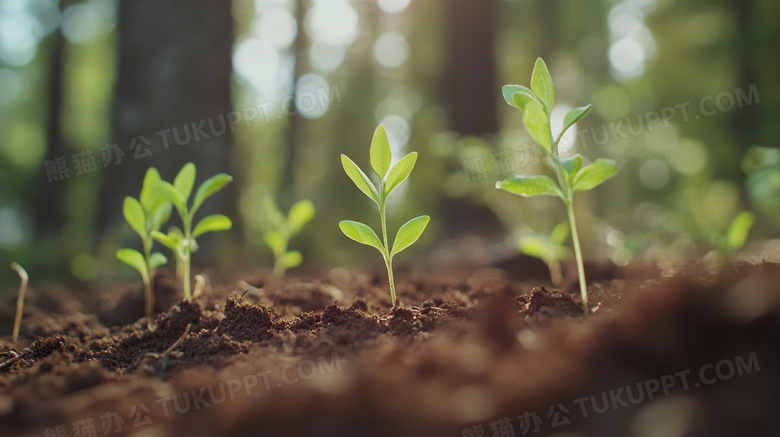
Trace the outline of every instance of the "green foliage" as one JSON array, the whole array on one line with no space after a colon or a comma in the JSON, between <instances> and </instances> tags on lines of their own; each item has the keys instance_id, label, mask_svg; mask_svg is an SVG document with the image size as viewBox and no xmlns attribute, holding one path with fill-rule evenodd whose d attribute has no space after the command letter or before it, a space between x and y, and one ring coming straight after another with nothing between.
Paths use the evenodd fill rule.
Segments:
<instances>
[{"instance_id":1,"label":"green foliage","mask_svg":"<svg viewBox=\"0 0 780 437\"><path fill-rule=\"evenodd\" d=\"M583 168L583 158L579 154L566 158L559 157L558 145L565 132L590 111L591 105L572 109L565 115L562 131L554 137L551 130L550 119L555 98L552 80L546 65L542 59L538 58L535 64L531 80L531 89L520 85L504 85L502 95L508 104L521 110L524 115L524 123L534 140L550 155L558 179L557 183L547 176L516 176L497 182L496 187L514 194L525 196L548 195L561 197L567 209L577 263L584 312L588 313L587 300L587 290L580 246L573 209L574 193L593 189L611 177L616 173L616 162L606 159L598 159Z\"/></svg>"},{"instance_id":2,"label":"green foliage","mask_svg":"<svg viewBox=\"0 0 780 437\"><path fill-rule=\"evenodd\" d=\"M565 243L569 233L569 225L565 222L561 222L553 228L549 235L530 235L520 238L518 245L519 250L524 254L541 259L548 267L553 285L560 286L563 284L563 279L560 265L560 261L569 257L571 252Z\"/></svg>"},{"instance_id":3,"label":"green foliage","mask_svg":"<svg viewBox=\"0 0 780 437\"><path fill-rule=\"evenodd\" d=\"M186 299L191 299L190 264L191 253L198 250L196 238L205 233L227 230L232 228L232 222L227 216L216 214L205 217L193 226L194 216L199 208L205 200L223 188L232 181L232 177L223 173L215 175L202 183L195 193L192 205L188 207L189 199L193 188L196 175L196 166L192 163L186 163L174 179L173 184L160 180L157 187L165 199L172 204L182 218L183 230L171 228L167 235L156 230L151 233L154 238L167 247L174 251L177 258L177 273L183 282L183 292Z\"/></svg>"},{"instance_id":4,"label":"green foliage","mask_svg":"<svg viewBox=\"0 0 780 437\"><path fill-rule=\"evenodd\" d=\"M345 155L341 155L342 164L346 173L359 189L376 203L379 209L383 239L379 238L372 228L360 222L344 220L339 223L339 227L347 237L362 244L373 247L381 253L387 268L393 309L398 305L395 290L392 267L392 261L394 256L417 241L425 229L431 217L425 215L417 217L407 222L398 230L392 246L388 240L386 222L386 200L390 193L408 177L414 167L418 155L415 151L408 154L391 167L391 150L384 127L380 125L375 132L370 149L370 162L372 168L379 180L379 186L375 186L360 168L350 159Z\"/></svg>"},{"instance_id":5,"label":"green foliage","mask_svg":"<svg viewBox=\"0 0 780 437\"><path fill-rule=\"evenodd\" d=\"M154 299L153 281L155 269L167 263L166 257L160 253L151 251L153 243L152 234L158 231L171 215L172 204L156 190L161 179L158 171L154 168L149 168L146 173L139 199L134 198L129 196L125 198L123 206L123 215L130 226L142 239L143 254L133 249L119 249L116 254L118 259L136 269L141 276L144 284L146 305L145 306L146 315L151 315Z\"/></svg>"},{"instance_id":6,"label":"green foliage","mask_svg":"<svg viewBox=\"0 0 780 437\"><path fill-rule=\"evenodd\" d=\"M749 211L743 211L736 215L729 225L724 235L717 237L718 242L717 249L720 263L725 262L728 256L743 247L747 240L748 235L755 221L755 217L753 213Z\"/></svg>"},{"instance_id":7,"label":"green foliage","mask_svg":"<svg viewBox=\"0 0 780 437\"><path fill-rule=\"evenodd\" d=\"M313 203L306 199L299 201L292 206L287 217L278 209L271 196L267 196L263 203L263 208L268 218L271 228L263 234L263 240L273 253L275 261L273 270L276 277L284 277L286 269L296 267L302 263L303 257L299 251L288 251L288 244L290 239L301 231L304 226L314 218L315 210Z\"/></svg>"}]
</instances>

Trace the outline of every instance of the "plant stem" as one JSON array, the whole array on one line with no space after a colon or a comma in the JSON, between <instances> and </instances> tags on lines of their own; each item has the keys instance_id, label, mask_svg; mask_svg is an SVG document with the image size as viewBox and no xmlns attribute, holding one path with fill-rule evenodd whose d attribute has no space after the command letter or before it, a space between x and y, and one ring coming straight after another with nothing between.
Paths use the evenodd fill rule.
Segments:
<instances>
[{"instance_id":1,"label":"plant stem","mask_svg":"<svg viewBox=\"0 0 780 437\"><path fill-rule=\"evenodd\" d=\"M585 277L584 268L581 249L579 241L572 200L568 200L566 204L570 225L578 272L583 309L586 316L588 313L588 307L587 286Z\"/></svg>"},{"instance_id":2,"label":"plant stem","mask_svg":"<svg viewBox=\"0 0 780 437\"><path fill-rule=\"evenodd\" d=\"M152 280L148 277L144 277L143 280L144 284L145 298L145 315L150 316L153 311L153 299Z\"/></svg>"},{"instance_id":3,"label":"plant stem","mask_svg":"<svg viewBox=\"0 0 780 437\"><path fill-rule=\"evenodd\" d=\"M563 283L563 279L560 262L557 258L551 258L547 263L548 267L550 271L551 279L553 286L561 286Z\"/></svg>"},{"instance_id":4,"label":"plant stem","mask_svg":"<svg viewBox=\"0 0 780 437\"><path fill-rule=\"evenodd\" d=\"M16 345L20 329L22 315L23 311L24 299L29 279L27 272L18 263L14 262L11 264L11 268L17 272L21 281L17 299L17 305L15 318L12 335L12 345Z\"/></svg>"},{"instance_id":5,"label":"plant stem","mask_svg":"<svg viewBox=\"0 0 780 437\"><path fill-rule=\"evenodd\" d=\"M192 242L191 235L192 213L191 213L183 220L184 234L184 240L185 242L182 263L182 274L183 292L185 300L192 300L190 270L191 250Z\"/></svg>"},{"instance_id":6,"label":"plant stem","mask_svg":"<svg viewBox=\"0 0 780 437\"><path fill-rule=\"evenodd\" d=\"M397 302L392 267L392 257L389 252L389 244L387 235L385 202L382 200L379 205L384 249L384 256L386 265L388 272L388 277L391 295L392 308L397 308ZM381 183L380 190L384 191L384 183Z\"/></svg>"},{"instance_id":7,"label":"plant stem","mask_svg":"<svg viewBox=\"0 0 780 437\"><path fill-rule=\"evenodd\" d=\"M154 295L153 284L156 271L151 268L151 256L152 238L143 238L143 243L144 255L147 265L148 277L145 282L145 316L151 316L153 309Z\"/></svg>"}]
</instances>

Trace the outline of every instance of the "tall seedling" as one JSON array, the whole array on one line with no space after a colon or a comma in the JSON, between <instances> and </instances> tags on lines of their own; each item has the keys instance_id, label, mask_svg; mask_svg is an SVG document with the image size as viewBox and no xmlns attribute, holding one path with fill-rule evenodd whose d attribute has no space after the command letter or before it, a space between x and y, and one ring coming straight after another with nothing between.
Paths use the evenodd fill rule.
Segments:
<instances>
[{"instance_id":1,"label":"tall seedling","mask_svg":"<svg viewBox=\"0 0 780 437\"><path fill-rule=\"evenodd\" d=\"M524 124L533 138L552 159L553 165L557 178L557 182L547 176L542 175L526 176L516 176L497 182L496 187L517 195L526 196L547 195L561 197L567 210L578 272L583 309L587 315L588 309L587 287L580 244L576 224L573 205L575 193L592 189L611 177L616 173L616 163L612 160L600 158L584 168L582 156L578 154L571 157L563 158L559 156L558 145L564 133L591 109L591 105L571 109L565 117L562 130L557 136L553 136L550 121L554 100L553 84L547 67L542 59L538 57L532 75L530 89L520 85L504 85L503 96L508 104L521 110L524 115Z\"/></svg>"},{"instance_id":2,"label":"tall seedling","mask_svg":"<svg viewBox=\"0 0 780 437\"><path fill-rule=\"evenodd\" d=\"M180 272L183 288L184 298L190 300L192 296L191 289L190 266L191 253L197 250L196 238L207 232L227 230L232 227L232 221L226 216L219 214L209 215L193 226L195 214L205 199L216 193L232 181L232 177L224 173L218 174L204 181L196 191L192 204L188 207L189 198L193 188L196 175L196 166L192 163L186 163L176 177L173 184L163 181L159 182L158 188L165 198L172 203L180 215L183 227L182 231L174 228L166 235L158 231L152 232L153 237L172 250L178 258Z\"/></svg>"},{"instance_id":3,"label":"tall seedling","mask_svg":"<svg viewBox=\"0 0 780 437\"><path fill-rule=\"evenodd\" d=\"M378 177L379 183L377 187L354 162L344 154L341 155L342 164L346 173L359 189L378 206L380 217L382 236L381 241L372 228L360 222L346 220L339 222L339 227L347 237L358 242L375 248L382 254L387 269L393 309L398 305L395 289L392 266L392 260L395 255L415 243L425 229L430 219L427 215L420 216L410 220L399 229L395 238L391 249L387 234L386 217L386 200L390 193L409 176L415 164L418 154L414 152L409 153L391 167L391 151L385 129L380 125L375 132L370 149L370 161L372 169Z\"/></svg>"},{"instance_id":4,"label":"tall seedling","mask_svg":"<svg viewBox=\"0 0 780 437\"><path fill-rule=\"evenodd\" d=\"M149 168L146 173L139 199L128 196L124 199L123 210L124 216L129 225L138 233L142 240L142 253L132 249L123 248L118 250L116 255L119 260L135 268L141 276L144 284L145 296L145 312L147 316L151 315L154 303L154 295L153 282L156 269L167 263L167 258L159 252L152 253L153 238L152 234L156 231L169 219L171 212L171 204L156 191L157 185L161 180L158 171L154 168Z\"/></svg>"}]
</instances>

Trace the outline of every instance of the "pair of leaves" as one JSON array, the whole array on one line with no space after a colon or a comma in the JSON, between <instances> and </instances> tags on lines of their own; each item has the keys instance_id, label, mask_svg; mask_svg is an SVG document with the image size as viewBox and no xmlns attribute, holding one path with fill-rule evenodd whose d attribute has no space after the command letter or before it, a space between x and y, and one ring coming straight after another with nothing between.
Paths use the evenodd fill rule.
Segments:
<instances>
[{"instance_id":1,"label":"pair of leaves","mask_svg":"<svg viewBox=\"0 0 780 437\"><path fill-rule=\"evenodd\" d=\"M304 226L314 218L315 210L313 203L306 199L296 202L291 208L286 218L277 207L269 195L266 201L267 213L271 218L271 222L275 229L268 230L263 234L263 238L276 257L284 256L289 239L300 232ZM285 265L292 267L299 265L292 262L285 261ZM297 256L292 254L292 260L300 257L300 253ZM289 265L291 263L296 265Z\"/></svg>"},{"instance_id":2,"label":"pair of leaves","mask_svg":"<svg viewBox=\"0 0 780 437\"><path fill-rule=\"evenodd\" d=\"M176 176L173 185L162 180L159 186L164 196L170 201L180 214L183 219L187 218L191 220L195 213L206 199L220 190L233 180L232 176L222 173L213 176L202 183L196 191L191 207L188 209L187 205L193 188L196 175L196 166L192 163L187 163Z\"/></svg>"},{"instance_id":3,"label":"pair of leaves","mask_svg":"<svg viewBox=\"0 0 780 437\"><path fill-rule=\"evenodd\" d=\"M153 270L167 263L167 258L159 252L156 252L151 254L148 268L145 258L140 252L132 249L123 248L118 250L116 254L117 259L129 265L137 270L141 275L145 283L146 282L150 281L149 267Z\"/></svg>"},{"instance_id":4,"label":"pair of leaves","mask_svg":"<svg viewBox=\"0 0 780 437\"><path fill-rule=\"evenodd\" d=\"M559 160L558 163L563 167L567 174L567 180L570 186L571 193L593 189L614 175L617 169L615 161L602 158L596 160L591 164L582 168L582 159L578 154L574 157L566 160ZM526 197L541 195L548 195L555 196L565 199L564 193L552 178L542 175L535 175L531 176L514 176L496 183L496 188Z\"/></svg>"},{"instance_id":5,"label":"pair of leaves","mask_svg":"<svg viewBox=\"0 0 780 437\"><path fill-rule=\"evenodd\" d=\"M392 249L388 254L390 259L396 254L407 248L417 241L425 229L430 219L426 214L415 218L404 224L397 232ZM339 227L347 237L362 244L377 248L385 257L385 250L381 241L374 231L368 226L362 223L354 221L344 220L339 223Z\"/></svg>"},{"instance_id":6,"label":"pair of leaves","mask_svg":"<svg viewBox=\"0 0 780 437\"><path fill-rule=\"evenodd\" d=\"M417 152L411 152L398 161L395 165L391 166L392 158L391 150L385 129L381 124L374 133L370 150L370 160L372 168L379 178L379 187L376 187L368 177L350 158L343 154L341 156L342 165L346 173L358 188L378 205L382 205L391 192L407 178L413 169L417 159Z\"/></svg>"},{"instance_id":7,"label":"pair of leaves","mask_svg":"<svg viewBox=\"0 0 780 437\"><path fill-rule=\"evenodd\" d=\"M561 222L553 228L549 236L535 235L528 236L521 238L518 245L520 250L527 255L541 259L547 263L553 260L563 260L570 256L571 250L563 244L569 233L569 225L565 222Z\"/></svg>"}]
</instances>

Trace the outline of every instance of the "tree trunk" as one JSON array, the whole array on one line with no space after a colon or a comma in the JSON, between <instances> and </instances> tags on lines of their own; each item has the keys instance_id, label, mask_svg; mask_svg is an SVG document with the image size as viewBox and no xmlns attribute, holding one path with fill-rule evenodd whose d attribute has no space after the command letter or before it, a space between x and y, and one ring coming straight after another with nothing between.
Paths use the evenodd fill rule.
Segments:
<instances>
[{"instance_id":1,"label":"tree trunk","mask_svg":"<svg viewBox=\"0 0 780 437\"><path fill-rule=\"evenodd\" d=\"M119 5L118 28L118 70L112 118L113 134L111 143L117 144L124 156L101 156L103 163L99 226L104 231L122 222L122 200L127 195L138 196L146 168L157 167L164 179L172 181L179 169L187 162L194 162L198 169L196 187L205 179L217 173L228 171L232 132L229 114L232 110L230 89L233 22L231 3L200 0L122 0ZM230 192L205 202L202 214L217 210L238 218L232 211L226 211L225 206L230 197Z\"/></svg>"},{"instance_id":2,"label":"tree trunk","mask_svg":"<svg viewBox=\"0 0 780 437\"><path fill-rule=\"evenodd\" d=\"M498 130L497 97L501 95L497 85L494 49L496 24L495 15L495 0L448 0L444 2L448 24L447 28L448 54L448 67L444 73L445 95L447 99L451 128L458 133L466 135L476 135L493 134Z\"/></svg>"}]
</instances>

